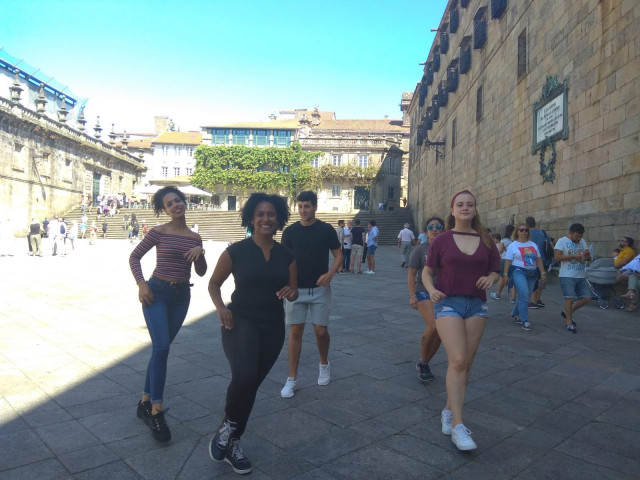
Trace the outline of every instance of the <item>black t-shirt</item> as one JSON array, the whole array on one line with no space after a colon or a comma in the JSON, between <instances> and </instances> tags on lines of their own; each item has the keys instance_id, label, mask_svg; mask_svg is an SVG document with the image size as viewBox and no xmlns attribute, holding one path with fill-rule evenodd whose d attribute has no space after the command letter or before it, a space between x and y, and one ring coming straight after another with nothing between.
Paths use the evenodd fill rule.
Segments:
<instances>
[{"instance_id":1,"label":"black t-shirt","mask_svg":"<svg viewBox=\"0 0 640 480\"><path fill-rule=\"evenodd\" d=\"M332 226L325 222L317 219L311 226L303 226L299 221L287 227L282 234L282 244L287 247L293 252L297 264L298 286L302 288L312 288L317 287L317 281L320 276L328 272L329 268L329 251L341 248L336 232Z\"/></svg>"},{"instance_id":2,"label":"black t-shirt","mask_svg":"<svg viewBox=\"0 0 640 480\"><path fill-rule=\"evenodd\" d=\"M106 232L107 230L108 224L109 223L105 222L102 224L102 228L103 232Z\"/></svg>"},{"instance_id":3,"label":"black t-shirt","mask_svg":"<svg viewBox=\"0 0 640 480\"><path fill-rule=\"evenodd\" d=\"M351 230L352 240L352 244L363 245L363 238L364 228L360 226L354 226Z\"/></svg>"},{"instance_id":4,"label":"black t-shirt","mask_svg":"<svg viewBox=\"0 0 640 480\"><path fill-rule=\"evenodd\" d=\"M34 224L30 224L30 235L36 235L40 234L40 230L41 228L40 223L32 223Z\"/></svg>"},{"instance_id":5,"label":"black t-shirt","mask_svg":"<svg viewBox=\"0 0 640 480\"><path fill-rule=\"evenodd\" d=\"M293 252L276 241L271 251L269 260L267 263L261 248L250 238L231 244L227 249L233 263L232 273L235 281L235 289L231 297L231 303L228 307L233 314L244 319L254 321L284 321L283 300L277 299L276 292L288 284L289 280L289 266L294 259Z\"/></svg>"}]
</instances>

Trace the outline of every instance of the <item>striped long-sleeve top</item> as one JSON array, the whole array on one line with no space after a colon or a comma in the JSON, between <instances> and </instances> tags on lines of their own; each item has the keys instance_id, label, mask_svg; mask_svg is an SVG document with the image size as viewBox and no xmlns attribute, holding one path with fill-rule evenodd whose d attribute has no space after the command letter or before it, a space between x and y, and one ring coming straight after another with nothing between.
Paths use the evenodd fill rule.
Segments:
<instances>
[{"instance_id":1,"label":"striped long-sleeve top","mask_svg":"<svg viewBox=\"0 0 640 480\"><path fill-rule=\"evenodd\" d=\"M156 266L153 274L164 278L174 279L177 281L185 281L189 280L191 272L191 263L184 258L184 254L191 249L197 246L202 247L202 240L182 235L160 233L155 228L150 230L144 238L138 245L131 254L129 260L130 267L136 282L144 279L141 267L140 260L149 250L155 246L157 255ZM201 256L197 261L204 261L204 257Z\"/></svg>"}]
</instances>

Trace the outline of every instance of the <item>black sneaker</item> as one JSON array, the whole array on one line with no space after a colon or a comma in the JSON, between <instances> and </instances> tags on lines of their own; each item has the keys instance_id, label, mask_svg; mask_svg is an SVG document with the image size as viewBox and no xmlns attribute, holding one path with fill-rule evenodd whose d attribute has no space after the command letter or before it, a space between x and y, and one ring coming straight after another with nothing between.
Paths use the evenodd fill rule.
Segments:
<instances>
[{"instance_id":1,"label":"black sneaker","mask_svg":"<svg viewBox=\"0 0 640 480\"><path fill-rule=\"evenodd\" d=\"M429 367L427 362L421 362L416 363L416 367L418 374L418 378L423 382L429 382L434 380L434 376L431 371Z\"/></svg>"},{"instance_id":2,"label":"black sneaker","mask_svg":"<svg viewBox=\"0 0 640 480\"><path fill-rule=\"evenodd\" d=\"M170 409L166 409L158 412L158 413L150 415L149 420L149 426L152 432L153 436L156 441L163 442L168 442L171 438L171 434L164 415Z\"/></svg>"},{"instance_id":3,"label":"black sneaker","mask_svg":"<svg viewBox=\"0 0 640 480\"><path fill-rule=\"evenodd\" d=\"M209 453L212 460L220 462L224 460L225 454L229 443L230 437L237 429L237 422L231 422L225 418L211 439L209 446Z\"/></svg>"},{"instance_id":4,"label":"black sneaker","mask_svg":"<svg viewBox=\"0 0 640 480\"><path fill-rule=\"evenodd\" d=\"M564 310L563 310L560 315L562 315L560 316L564 319L566 319L566 314Z\"/></svg>"},{"instance_id":5,"label":"black sneaker","mask_svg":"<svg viewBox=\"0 0 640 480\"><path fill-rule=\"evenodd\" d=\"M521 325L520 317L517 315L512 315L513 321L515 325Z\"/></svg>"},{"instance_id":6,"label":"black sneaker","mask_svg":"<svg viewBox=\"0 0 640 480\"><path fill-rule=\"evenodd\" d=\"M229 444L225 453L224 461L231 465L235 473L242 474L247 474L252 471L252 467L251 463L244 455L240 440L241 439L233 438L229 440Z\"/></svg>"},{"instance_id":7,"label":"black sneaker","mask_svg":"<svg viewBox=\"0 0 640 480\"><path fill-rule=\"evenodd\" d=\"M143 402L140 400L137 406L137 417L143 421L147 425L149 425L149 418L151 417L152 405L150 401L145 401Z\"/></svg>"},{"instance_id":8,"label":"black sneaker","mask_svg":"<svg viewBox=\"0 0 640 480\"><path fill-rule=\"evenodd\" d=\"M570 323L570 324L566 326L566 330L571 333L576 334L577 332L576 324L573 322Z\"/></svg>"}]
</instances>

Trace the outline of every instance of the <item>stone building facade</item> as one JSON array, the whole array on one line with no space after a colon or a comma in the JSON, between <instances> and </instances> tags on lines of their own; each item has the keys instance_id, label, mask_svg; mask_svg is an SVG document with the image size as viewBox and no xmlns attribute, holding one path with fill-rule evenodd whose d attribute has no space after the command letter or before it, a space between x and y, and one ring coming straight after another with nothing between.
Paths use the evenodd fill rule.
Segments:
<instances>
[{"instance_id":1,"label":"stone building facade","mask_svg":"<svg viewBox=\"0 0 640 480\"><path fill-rule=\"evenodd\" d=\"M25 234L25 229L32 217L40 219L54 215L61 215L78 206L82 194L89 194L94 197L99 194L125 193L130 197L140 180L144 167L141 160L124 149L120 149L43 115L0 96L0 211L12 223L15 232Z\"/></svg>"},{"instance_id":2,"label":"stone building facade","mask_svg":"<svg viewBox=\"0 0 640 480\"><path fill-rule=\"evenodd\" d=\"M312 163L313 167L320 168L324 165L346 166L351 165L363 167L374 166L380 171L373 185L366 185L340 178L327 180L318 193L318 211L352 213L366 208L375 208L380 201L391 211L402 206L402 198L407 195L407 173L409 138L409 117L407 113L412 93L404 93L401 108L405 114L403 120L380 119L376 120L353 119L337 120L334 112L302 109L280 111L280 118L272 114L269 121L211 125L202 127L203 133L202 143L210 145L243 145L251 147L286 147L296 140L305 152L317 152L318 156ZM224 209L235 208L243 204L244 195L236 198L237 193L229 187L220 186L221 190L215 189L216 197Z\"/></svg>"},{"instance_id":3,"label":"stone building facade","mask_svg":"<svg viewBox=\"0 0 640 480\"><path fill-rule=\"evenodd\" d=\"M408 112L412 119L409 178L409 202L418 225L431 215L447 215L451 195L467 187L476 194L483 223L494 231L502 232L507 223L521 222L530 215L556 239L565 234L570 224L578 221L586 226L585 239L594 244L599 255L607 255L622 236L639 237L640 209L640 2L625 0L568 0L564 2L536 0L450 0L440 23L436 38L428 54L423 76L414 93Z\"/></svg>"}]
</instances>

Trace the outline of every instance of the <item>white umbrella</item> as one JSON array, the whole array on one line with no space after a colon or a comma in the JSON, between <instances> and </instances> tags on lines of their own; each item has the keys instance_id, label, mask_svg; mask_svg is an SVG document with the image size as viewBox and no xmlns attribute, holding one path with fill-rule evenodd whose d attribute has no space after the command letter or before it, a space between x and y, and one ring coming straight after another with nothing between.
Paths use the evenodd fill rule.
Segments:
<instances>
[{"instance_id":1,"label":"white umbrella","mask_svg":"<svg viewBox=\"0 0 640 480\"><path fill-rule=\"evenodd\" d=\"M158 185L147 185L149 186L140 187L138 190L138 194L144 195L149 194L153 194L162 187Z\"/></svg>"},{"instance_id":2,"label":"white umbrella","mask_svg":"<svg viewBox=\"0 0 640 480\"><path fill-rule=\"evenodd\" d=\"M199 196L206 196L211 198L212 194L191 185L186 185L188 186L181 186L177 187L186 195Z\"/></svg>"}]
</instances>

